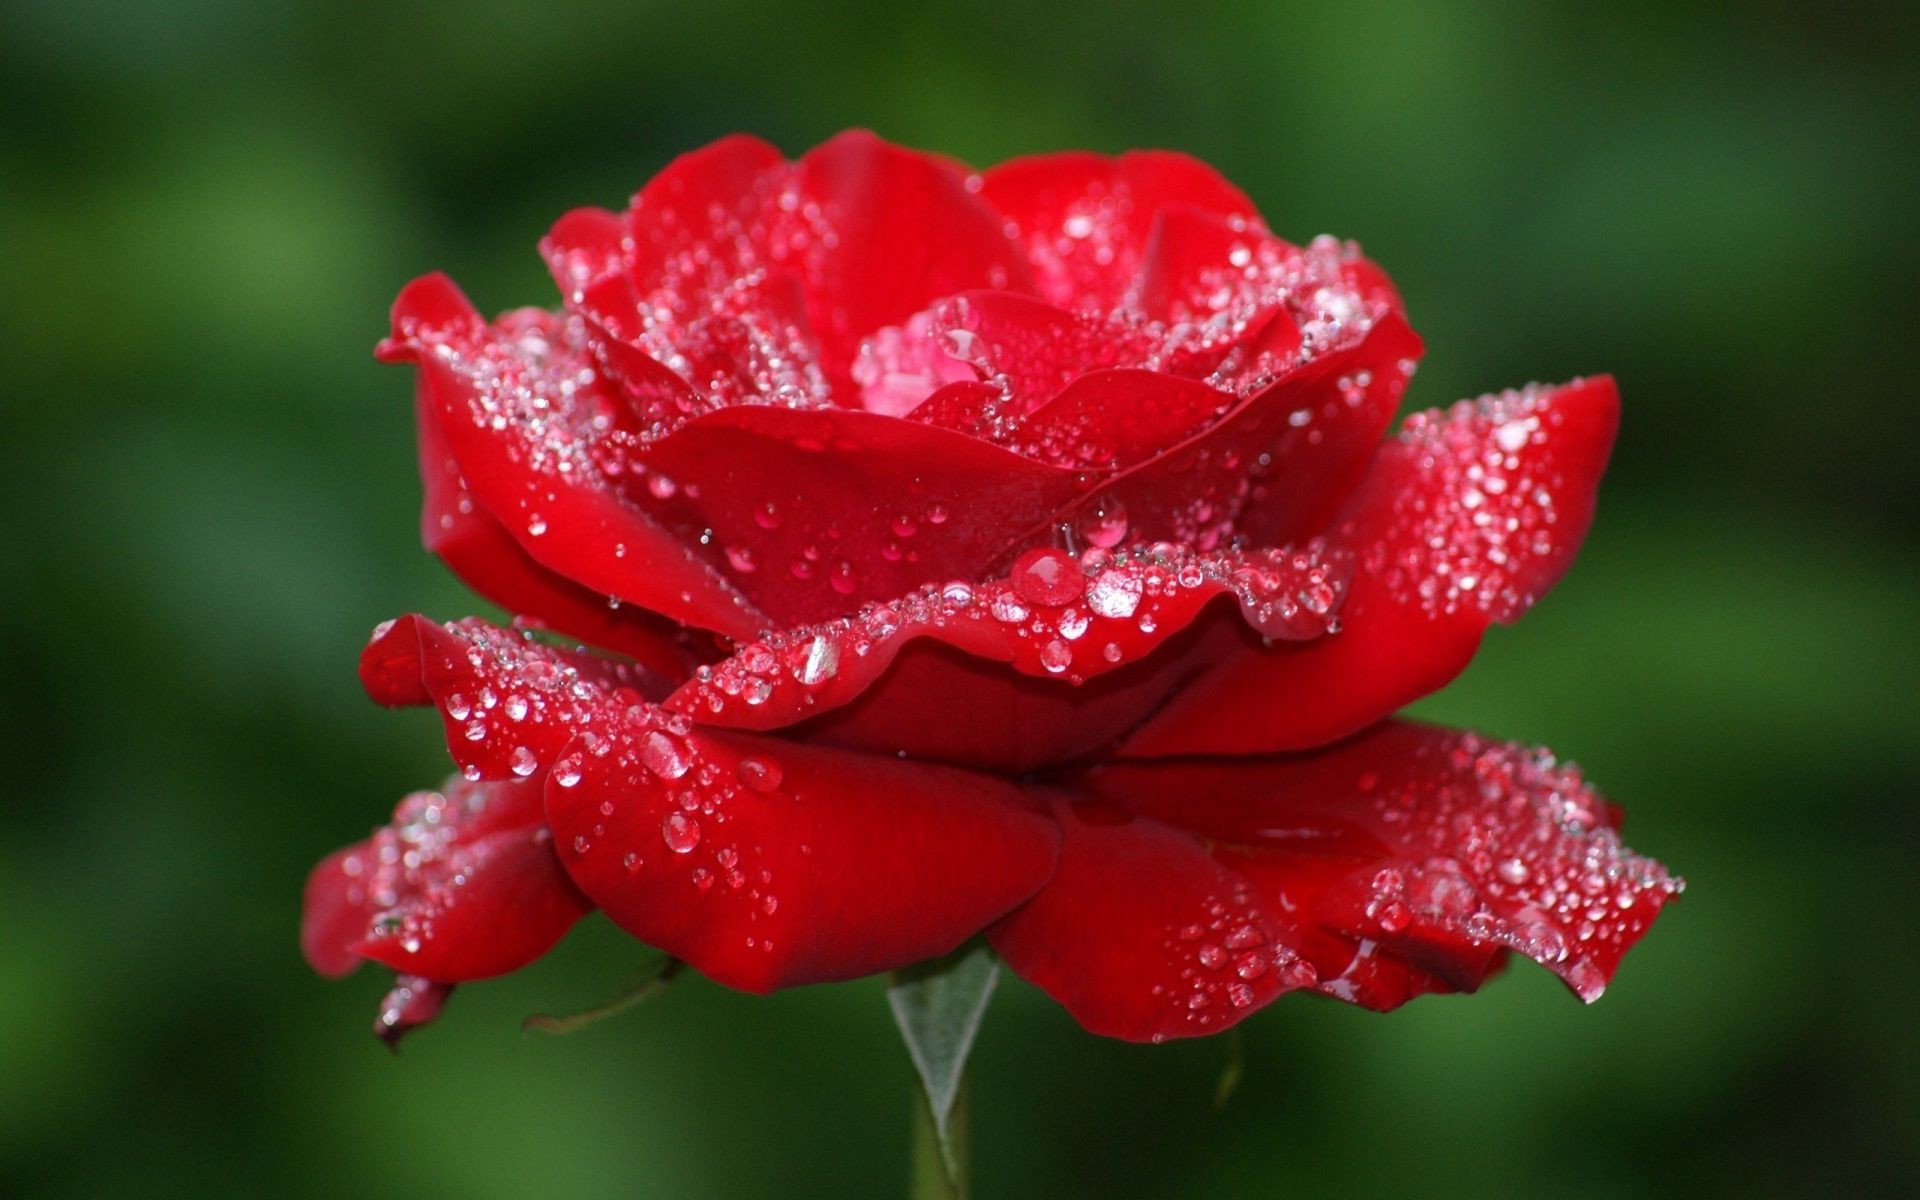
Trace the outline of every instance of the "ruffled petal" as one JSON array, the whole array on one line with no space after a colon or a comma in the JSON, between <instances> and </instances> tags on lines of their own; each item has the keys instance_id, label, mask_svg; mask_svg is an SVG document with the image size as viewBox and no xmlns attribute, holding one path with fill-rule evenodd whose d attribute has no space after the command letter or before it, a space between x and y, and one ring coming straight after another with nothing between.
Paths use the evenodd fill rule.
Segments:
<instances>
[{"instance_id":1,"label":"ruffled petal","mask_svg":"<svg viewBox=\"0 0 1920 1200\"><path fill-rule=\"evenodd\" d=\"M577 730L602 728L619 710L664 694L670 685L637 666L568 651L472 618L442 626L416 614L381 624L362 653L359 670L362 685L376 702L391 706L433 705L441 712L453 758L469 781L527 779L548 768Z\"/></svg>"},{"instance_id":2,"label":"ruffled petal","mask_svg":"<svg viewBox=\"0 0 1920 1200\"><path fill-rule=\"evenodd\" d=\"M821 144L798 161L795 182L806 231L792 242L792 252L806 261L807 310L820 339L823 366L838 391L851 394L850 367L865 336L884 326L899 323L940 297L978 288L1028 290L1032 287L1027 263L1005 234L993 210L968 191L963 176L946 160L885 142L866 131L850 131Z\"/></svg>"},{"instance_id":3,"label":"ruffled petal","mask_svg":"<svg viewBox=\"0 0 1920 1200\"><path fill-rule=\"evenodd\" d=\"M729 353L712 338L737 340L736 350L756 344L764 351L747 381L782 380L798 399L821 400L827 387L843 403L855 403L850 368L866 335L901 321L940 297L975 288L1029 288L1028 268L991 211L966 190L961 172L944 159L885 142L865 131L850 131L786 165L774 148L750 138L731 138L677 160L638 194L625 222L631 299L604 304L614 312L631 305L655 340L641 343L678 370L691 365L696 389L709 387L700 359L719 361ZM563 278L591 277L607 241L603 226L556 229L550 241L584 248L570 255ZM823 389L804 377L808 367L817 368ZM671 361L672 349L687 357L688 365ZM639 337L644 330L632 327L620 336Z\"/></svg>"},{"instance_id":4,"label":"ruffled petal","mask_svg":"<svg viewBox=\"0 0 1920 1200\"><path fill-rule=\"evenodd\" d=\"M1359 563L1336 634L1308 646L1270 646L1250 640L1203 675L1128 740L1122 752L1135 756L1282 751L1322 744L1353 732L1448 682L1469 661L1489 623L1514 621L1566 572L1592 520L1597 492L1617 427L1619 398L1611 378L1597 377L1557 387L1503 393L1410 418L1399 438L1383 447L1361 488L1331 526L1330 540L1353 551Z\"/></svg>"},{"instance_id":5,"label":"ruffled petal","mask_svg":"<svg viewBox=\"0 0 1920 1200\"><path fill-rule=\"evenodd\" d=\"M466 489L457 462L447 450L439 428L439 410L424 401L418 407L418 435L424 495L421 530L424 544L464 582L520 618L632 657L644 666L668 678L684 677L698 661L686 643L686 634L664 618L634 607L610 605L607 599L538 564Z\"/></svg>"},{"instance_id":6,"label":"ruffled petal","mask_svg":"<svg viewBox=\"0 0 1920 1200\"><path fill-rule=\"evenodd\" d=\"M1624 955L1683 884L1657 863L1625 849L1617 835L1618 816L1570 766L1539 750L1432 727L1389 722L1325 751L1287 756L1107 765L1067 782L1082 799L1064 815L1061 867L1048 887L989 934L1012 968L1060 1000L1090 1030L1135 1041L1199 1035L1225 1028L1288 988L1304 988L1381 1010L1423 993L1475 989L1509 951L1552 969L1584 1001L1598 999Z\"/></svg>"},{"instance_id":7,"label":"ruffled petal","mask_svg":"<svg viewBox=\"0 0 1920 1200\"><path fill-rule=\"evenodd\" d=\"M622 928L726 985L752 991L857 977L944 955L1037 890L1053 871L1058 834L1013 782L995 776L695 728L683 717L648 707L623 712L608 736L582 736L555 768L548 787L547 812L569 874Z\"/></svg>"},{"instance_id":8,"label":"ruffled petal","mask_svg":"<svg viewBox=\"0 0 1920 1200\"><path fill-rule=\"evenodd\" d=\"M821 620L846 613L866 600L898 596L929 582L981 579L1007 553L1014 538L1080 494L1075 472L1041 464L960 433L862 411L731 408L706 414L650 448L644 461L650 473L674 485L657 507L664 522L694 539L705 537L737 587L772 618L761 629Z\"/></svg>"},{"instance_id":9,"label":"ruffled petal","mask_svg":"<svg viewBox=\"0 0 1920 1200\"><path fill-rule=\"evenodd\" d=\"M544 777L524 781L476 783L453 779L440 791L412 793L400 802L390 823L366 840L331 854L316 867L307 881L302 928L302 951L316 971L333 977L348 974L363 958L381 962L403 973L444 984L509 973L544 954L592 906L569 880L553 851L542 805Z\"/></svg>"},{"instance_id":10,"label":"ruffled petal","mask_svg":"<svg viewBox=\"0 0 1920 1200\"><path fill-rule=\"evenodd\" d=\"M1163 645L1181 636L1213 601L1230 596L1238 602L1240 620L1271 639L1309 639L1324 633L1338 610L1347 564L1311 545L1294 552L1196 554L1169 547L1114 553L1095 549L1077 557L1046 547L1027 552L1000 580L925 588L830 622L793 627L748 644L728 659L701 669L666 702L705 724L764 730L795 725L875 694L858 715L811 731L837 744L951 760L995 769L1022 770L1090 752L1133 725L1196 668L1157 656ZM900 672L895 661L918 641L950 648L996 669L975 673L951 655L918 655ZM1153 677L1098 687L1101 679L1151 657ZM1178 649L1199 662L1209 639L1186 638ZM1048 690L1062 694L1054 707L1044 702Z\"/></svg>"},{"instance_id":11,"label":"ruffled petal","mask_svg":"<svg viewBox=\"0 0 1920 1200\"><path fill-rule=\"evenodd\" d=\"M574 654L473 620L442 627L414 616L381 629L363 657L361 673L371 695L385 703L432 703L443 713L450 751L469 779L547 779L546 819L569 876L623 928L727 984L754 991L870 973L945 953L1034 892L1051 872L1058 832L1017 785L1001 777L705 729L646 701L656 691L631 667Z\"/></svg>"},{"instance_id":12,"label":"ruffled petal","mask_svg":"<svg viewBox=\"0 0 1920 1200\"><path fill-rule=\"evenodd\" d=\"M992 944L1016 974L1057 1000L1091 1033L1139 1042L1219 1032L1313 975L1290 951L1276 970L1272 964L1274 936L1246 884L1210 858L1199 840L1169 825L1136 818L1100 803L1058 801L1055 813L1064 833L1059 867L1046 888L989 931Z\"/></svg>"},{"instance_id":13,"label":"ruffled petal","mask_svg":"<svg viewBox=\"0 0 1920 1200\"><path fill-rule=\"evenodd\" d=\"M440 435L468 490L536 563L592 591L649 609L677 621L734 635L751 631L763 623L751 606L708 562L674 538L626 496L630 457L639 439L625 398L606 387L585 347L585 326L531 311L512 314L497 326L485 325L450 280L434 274L409 284L394 305L394 334L379 348L383 360L416 362L426 403L438 413Z\"/></svg>"},{"instance_id":14,"label":"ruffled petal","mask_svg":"<svg viewBox=\"0 0 1920 1200\"><path fill-rule=\"evenodd\" d=\"M1014 159L981 173L979 195L1005 219L1008 234L1026 252L1040 295L1057 306L1076 310L1110 309L1122 298L1142 260L1158 213L1168 206L1181 205L1257 224L1259 216L1251 200L1206 164L1183 154L1164 151L1135 151L1111 158L1087 152L1069 152Z\"/></svg>"}]
</instances>

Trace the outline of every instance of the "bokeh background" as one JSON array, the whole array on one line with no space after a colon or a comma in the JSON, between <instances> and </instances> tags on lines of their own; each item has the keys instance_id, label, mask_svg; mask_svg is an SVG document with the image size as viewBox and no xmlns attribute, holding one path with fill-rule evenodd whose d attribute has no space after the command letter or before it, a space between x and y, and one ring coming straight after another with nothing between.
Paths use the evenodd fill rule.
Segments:
<instances>
[{"instance_id":1,"label":"bokeh background","mask_svg":"<svg viewBox=\"0 0 1920 1200\"><path fill-rule=\"evenodd\" d=\"M898 1194L906 1175L910 1075L875 981L750 999L693 979L627 1016L563 1040L518 1034L521 1015L594 1002L640 961L640 950L597 918L532 970L460 992L443 1021L392 1058L366 1034L381 978L314 979L294 949L298 888L308 865L447 768L433 719L365 703L352 665L376 620L416 608L444 617L485 609L418 549L408 375L370 360L390 297L410 275L445 267L488 309L552 299L533 244L551 218L577 203L616 205L674 153L744 128L797 152L850 124L982 163L1049 148L1172 145L1212 160L1253 194L1280 233L1352 235L1394 273L1431 350L1411 396L1422 407L1509 384L1611 369L1628 398L1625 431L1588 553L1560 590L1421 713L1562 749L1630 809L1630 840L1684 870L1693 885L1590 1010L1537 969L1515 969L1476 998L1427 999L1389 1018L1295 997L1246 1025L1246 1079L1224 1112L1210 1104L1224 1041L1139 1048L1089 1038L1031 988L1005 981L975 1059L981 1196L1676 1195L1895 1192L1916 1178L1916 582L1914 379L1916 29L1899 4L1519 4L1120 6L1071 0L913 4L377 3L11 1L0 9L0 351L4 355L0 667L0 1191L10 1195L829 1196Z\"/></svg>"}]
</instances>

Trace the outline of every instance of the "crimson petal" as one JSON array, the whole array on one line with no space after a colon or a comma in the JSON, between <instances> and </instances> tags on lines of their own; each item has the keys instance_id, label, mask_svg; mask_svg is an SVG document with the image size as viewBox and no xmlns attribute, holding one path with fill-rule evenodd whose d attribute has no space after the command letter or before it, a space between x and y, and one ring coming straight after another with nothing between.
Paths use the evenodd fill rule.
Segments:
<instances>
[{"instance_id":1,"label":"crimson petal","mask_svg":"<svg viewBox=\"0 0 1920 1200\"><path fill-rule=\"evenodd\" d=\"M439 792L415 792L398 803L391 822L366 840L329 855L312 871L306 886L302 931L302 951L316 971L333 977L347 974L363 959L373 959L404 973L445 984L511 972L544 954L592 906L568 879L553 851L542 806L543 776L523 781L476 783L453 779Z\"/></svg>"},{"instance_id":2,"label":"crimson petal","mask_svg":"<svg viewBox=\"0 0 1920 1200\"><path fill-rule=\"evenodd\" d=\"M1366 479L1330 529L1331 540L1352 550L1359 563L1341 618L1341 631L1310 646L1269 647L1249 641L1186 689L1126 743L1124 753L1137 756L1281 751L1318 745L1351 733L1446 683L1468 663L1489 623L1514 621L1567 570L1592 520L1597 490L1617 428L1619 398L1611 378L1601 376L1556 387L1509 392L1410 417L1399 438L1382 448Z\"/></svg>"},{"instance_id":3,"label":"crimson petal","mask_svg":"<svg viewBox=\"0 0 1920 1200\"><path fill-rule=\"evenodd\" d=\"M457 461L446 449L437 411L422 399L417 415L420 462L424 487L421 533L426 549L440 557L461 580L516 615L622 654L667 677L683 677L694 665L681 633L668 621L633 607L610 607L606 598L540 565L527 555L513 538L466 490Z\"/></svg>"},{"instance_id":4,"label":"crimson petal","mask_svg":"<svg viewBox=\"0 0 1920 1200\"><path fill-rule=\"evenodd\" d=\"M416 362L425 399L438 413L440 434L471 494L514 538L529 558L584 587L695 626L735 634L749 632L761 623L751 606L722 576L622 495L616 473L624 475L637 434L622 425L627 405L599 381L582 326L526 310L488 327L449 279L435 274L411 283L394 303L394 333L379 349L383 360Z\"/></svg>"},{"instance_id":5,"label":"crimson petal","mask_svg":"<svg viewBox=\"0 0 1920 1200\"><path fill-rule=\"evenodd\" d=\"M922 589L830 622L791 628L748 644L726 660L698 670L666 703L706 724L765 730L797 724L876 693L854 722L836 722L823 736L836 744L929 757L961 756L972 765L1019 771L1094 750L1135 722L1193 669L1155 658L1155 679L1077 695L1080 685L1138 663L1187 630L1214 600L1233 595L1247 624L1274 639L1309 639L1325 633L1339 604L1346 564L1311 545L1295 552L1195 554L1170 547L1116 553L1095 549L1076 558L1053 548L1023 554L1006 577L975 586L959 583ZM889 677L898 657L917 641L945 646L998 668L978 678L950 656L918 656L903 679ZM1021 707L1029 692L1051 690L1066 697L1058 730ZM1022 676L1053 684L1022 689ZM938 720L925 720L928 703L938 707Z\"/></svg>"},{"instance_id":6,"label":"crimson petal","mask_svg":"<svg viewBox=\"0 0 1920 1200\"><path fill-rule=\"evenodd\" d=\"M1163 151L1134 151L1112 158L1086 152L1068 152L1015 159L982 172L980 196L1006 219L1009 232L1031 260L1040 296L1061 307L1078 310L1108 310L1122 298L1142 260L1158 213L1168 206L1187 205L1222 216L1258 223L1258 212L1246 196L1207 165L1181 153Z\"/></svg>"},{"instance_id":7,"label":"crimson petal","mask_svg":"<svg viewBox=\"0 0 1920 1200\"><path fill-rule=\"evenodd\" d=\"M623 928L729 986L751 991L853 978L946 954L1037 890L1053 872L1058 832L1013 783L995 776L696 728L683 716L639 706L623 713L607 733L581 737L553 770L547 793L547 815L572 879Z\"/></svg>"},{"instance_id":8,"label":"crimson petal","mask_svg":"<svg viewBox=\"0 0 1920 1200\"><path fill-rule=\"evenodd\" d=\"M1059 999L1090 1030L1136 1041L1199 1035L1230 1025L1289 987L1301 987L1381 1010L1427 992L1473 990L1510 950L1539 961L1587 1002L1598 998L1626 953L1683 885L1658 864L1621 846L1617 815L1570 766L1537 749L1419 725L1389 722L1325 751L1287 756L1107 765L1071 781L1083 799L1063 815L1063 859L1053 882L989 935L1013 969Z\"/></svg>"},{"instance_id":9,"label":"crimson petal","mask_svg":"<svg viewBox=\"0 0 1920 1200\"><path fill-rule=\"evenodd\" d=\"M361 654L360 678L371 698L389 706L433 705L441 711L452 756L468 780L527 779L548 767L577 729L599 727L617 710L665 693L664 681L639 667L561 649L471 618L442 626L415 614L382 624Z\"/></svg>"},{"instance_id":10,"label":"crimson petal","mask_svg":"<svg viewBox=\"0 0 1920 1200\"><path fill-rule=\"evenodd\" d=\"M1058 833L1016 785L1000 777L704 729L643 699L658 692L632 668L571 653L472 620L442 627L414 616L381 629L362 658L362 677L372 695L385 703L433 703L445 718L449 748L469 778L547 778L546 817L568 874L624 928L729 985L755 991L870 973L945 953L1034 892L1051 872Z\"/></svg>"},{"instance_id":11,"label":"crimson petal","mask_svg":"<svg viewBox=\"0 0 1920 1200\"><path fill-rule=\"evenodd\" d=\"M1028 264L1006 237L994 211L969 192L962 176L948 161L886 142L865 131L849 131L812 150L797 163L797 184L810 235L799 243L808 255L807 310L820 339L823 364L837 391L852 395L849 370L863 337L877 329L903 321L938 298L977 288L1027 290L1031 287Z\"/></svg>"},{"instance_id":12,"label":"crimson petal","mask_svg":"<svg viewBox=\"0 0 1920 1200\"><path fill-rule=\"evenodd\" d=\"M900 595L928 582L980 579L1008 549L1010 533L1044 520L1080 493L1076 475L947 429L860 411L737 407L706 413L648 449L644 462L649 471L674 483L674 491L657 505L663 519L691 539L706 537L740 590L773 619L761 628L821 620L845 613L864 600Z\"/></svg>"}]
</instances>

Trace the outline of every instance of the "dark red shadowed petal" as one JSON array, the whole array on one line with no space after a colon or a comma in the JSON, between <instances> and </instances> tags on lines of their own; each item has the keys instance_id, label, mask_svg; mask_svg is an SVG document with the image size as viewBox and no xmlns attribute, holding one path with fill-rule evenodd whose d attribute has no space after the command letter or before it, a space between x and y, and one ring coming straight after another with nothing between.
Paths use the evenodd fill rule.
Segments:
<instances>
[{"instance_id":1,"label":"dark red shadowed petal","mask_svg":"<svg viewBox=\"0 0 1920 1200\"><path fill-rule=\"evenodd\" d=\"M1621 846L1616 815L1579 776L1543 751L1419 725L1387 723L1325 751L1287 756L1108 765L1072 781L1084 800L1061 818L1066 838L1054 882L989 933L1010 967L1062 1001L1089 1030L1135 1040L1198 1035L1226 1027L1291 986L1383 1010L1428 992L1473 990L1510 950L1541 962L1588 1002L1599 997L1625 954L1682 885L1658 864Z\"/></svg>"},{"instance_id":2,"label":"dark red shadowed petal","mask_svg":"<svg viewBox=\"0 0 1920 1200\"><path fill-rule=\"evenodd\" d=\"M664 681L634 666L567 651L471 618L443 626L415 614L382 624L361 655L359 677L374 701L391 706L432 705L441 710L452 756L468 779L523 780L548 767L575 731L602 727L616 711L665 692Z\"/></svg>"},{"instance_id":3,"label":"dark red shadowed petal","mask_svg":"<svg viewBox=\"0 0 1920 1200\"><path fill-rule=\"evenodd\" d=\"M1357 730L1449 681L1469 661L1489 623L1514 621L1566 571L1586 533L1617 425L1619 400L1611 378L1597 377L1560 386L1506 393L1411 417L1399 438L1383 447L1364 483L1331 527L1331 540L1355 553L1359 565L1342 612L1340 632L1308 646L1266 646L1249 641L1186 689L1123 746L1131 756L1279 751L1322 744Z\"/></svg>"},{"instance_id":4,"label":"dark red shadowed petal","mask_svg":"<svg viewBox=\"0 0 1920 1200\"><path fill-rule=\"evenodd\" d=\"M644 461L648 471L674 482L676 489L656 506L664 521L694 537L706 535L737 586L772 618L762 628L820 620L848 612L864 600L900 595L930 581L980 579L1009 546L1009 531L1024 530L1078 495L1075 473L1029 460L961 433L871 413L841 409L805 411L760 407L712 411L650 447Z\"/></svg>"},{"instance_id":5,"label":"dark red shadowed petal","mask_svg":"<svg viewBox=\"0 0 1920 1200\"><path fill-rule=\"evenodd\" d=\"M543 626L632 657L650 670L668 678L685 677L697 660L685 643L685 634L666 619L633 607L610 607L607 599L536 563L464 487L457 462L447 450L439 430L438 410L424 402L418 405L418 437L424 496L421 528L424 545L469 586L513 613Z\"/></svg>"},{"instance_id":6,"label":"dark red shadowed petal","mask_svg":"<svg viewBox=\"0 0 1920 1200\"><path fill-rule=\"evenodd\" d=\"M750 632L762 623L750 604L709 564L661 528L621 492L636 440L626 400L600 382L594 359L586 352L584 326L539 313L515 313L497 326L485 326L452 282L436 274L410 283L394 305L394 333L378 351L388 362L411 358L420 369L423 398L438 412L440 435L470 493L538 564L585 587L696 626L734 634Z\"/></svg>"},{"instance_id":7,"label":"dark red shadowed petal","mask_svg":"<svg viewBox=\"0 0 1920 1200\"><path fill-rule=\"evenodd\" d=\"M475 783L453 780L440 792L415 792L400 801L388 826L324 859L307 879L301 949L316 971L333 977L347 974L363 959L373 959L404 973L446 983L484 978L512 971L543 955L591 906L562 871L544 822L542 776L523 781Z\"/></svg>"},{"instance_id":8,"label":"dark red shadowed petal","mask_svg":"<svg viewBox=\"0 0 1920 1200\"><path fill-rule=\"evenodd\" d=\"M580 738L554 769L547 791L548 818L570 875L618 925L726 985L752 991L863 976L945 954L1038 889L1053 871L1058 833L1015 784L995 776L695 728L684 717L649 708L628 709L607 737Z\"/></svg>"},{"instance_id":9,"label":"dark red shadowed petal","mask_svg":"<svg viewBox=\"0 0 1920 1200\"><path fill-rule=\"evenodd\" d=\"M1094 803L1056 802L1063 838L1059 868L1045 888L988 932L994 947L1017 974L1058 1001L1091 1033L1139 1042L1219 1032L1260 1008L1284 991L1311 981L1311 969L1289 952L1274 949L1275 935L1246 885L1208 857L1199 840L1175 828Z\"/></svg>"},{"instance_id":10,"label":"dark red shadowed petal","mask_svg":"<svg viewBox=\"0 0 1920 1200\"><path fill-rule=\"evenodd\" d=\"M1054 548L1029 551L1002 580L925 588L831 622L794 627L748 644L730 658L701 669L666 702L704 724L764 730L789 726L849 704L875 688L879 693L857 721L836 723L824 734L837 744L961 760L972 766L1019 770L1087 752L1119 735L1196 668L1191 663L1155 661L1157 680L1133 681L1064 701L1045 719L1021 700L1045 708L1020 676L1051 680L1061 694L1147 658L1194 623L1213 600L1232 595L1245 623L1276 639L1307 639L1325 633L1338 607L1347 564L1311 545L1296 552L1194 554L1169 547L1117 553L1094 549L1076 558ZM1001 668L981 676L949 656L920 656L903 679L889 676L898 656L916 641L935 642Z\"/></svg>"},{"instance_id":11,"label":"dark red shadowed petal","mask_svg":"<svg viewBox=\"0 0 1920 1200\"><path fill-rule=\"evenodd\" d=\"M394 986L382 999L373 1027L374 1034L396 1052L400 1041L414 1030L437 1019L453 989L451 984L440 983L418 976L401 974L396 976Z\"/></svg>"},{"instance_id":12,"label":"dark red shadowed petal","mask_svg":"<svg viewBox=\"0 0 1920 1200\"><path fill-rule=\"evenodd\" d=\"M1258 222L1258 213L1250 200L1207 165L1185 155L1164 151L1135 151L1111 158L1083 151L1017 158L983 172L979 194L1005 219L1009 233L1031 261L1039 294L1053 304L1076 310L1110 309L1122 298L1142 260L1158 213L1170 205L1187 205L1215 214Z\"/></svg>"}]
</instances>

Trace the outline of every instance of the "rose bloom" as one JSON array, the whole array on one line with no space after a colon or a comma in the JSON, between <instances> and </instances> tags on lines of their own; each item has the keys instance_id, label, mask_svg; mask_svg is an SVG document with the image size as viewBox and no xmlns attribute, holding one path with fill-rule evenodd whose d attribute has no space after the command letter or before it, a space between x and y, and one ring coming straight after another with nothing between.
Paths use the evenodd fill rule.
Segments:
<instances>
[{"instance_id":1,"label":"rose bloom","mask_svg":"<svg viewBox=\"0 0 1920 1200\"><path fill-rule=\"evenodd\" d=\"M1202 163L1174 153L1052 154L980 171L853 131L791 162L761 140L735 136L675 160L621 212L574 210L540 243L564 304L484 319L443 275L406 287L378 357L415 366L426 546L515 621L402 619L378 627L359 670L376 702L438 708L459 777L401 801L389 826L323 860L308 880L302 945L316 970L338 976L371 958L400 974L376 1027L390 1036L434 1016L452 984L510 972L542 954L591 909L720 983L754 992L882 972L942 955L977 935L1092 1032L1142 1042L1219 1032L1291 990L1388 1010L1424 993L1472 991L1512 954L1535 960L1592 1001L1680 883L1618 840L1619 816L1570 765L1542 750L1391 717L1462 670L1490 624L1514 621L1564 573L1587 529L1618 416L1610 378L1525 388L1414 415L1385 437L1421 349L1390 281L1349 242L1280 240L1243 194Z\"/></svg>"}]
</instances>

